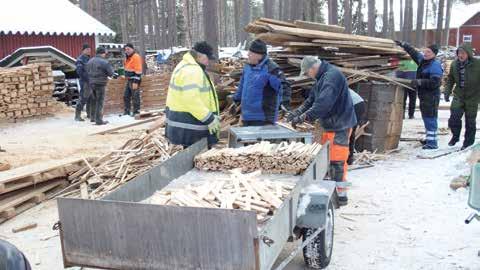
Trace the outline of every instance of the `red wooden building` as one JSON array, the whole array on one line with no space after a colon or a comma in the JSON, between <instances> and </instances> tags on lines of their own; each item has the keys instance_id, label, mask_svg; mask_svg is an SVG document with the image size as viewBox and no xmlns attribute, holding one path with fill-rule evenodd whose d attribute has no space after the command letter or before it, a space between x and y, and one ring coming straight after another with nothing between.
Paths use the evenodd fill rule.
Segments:
<instances>
[{"instance_id":1,"label":"red wooden building","mask_svg":"<svg viewBox=\"0 0 480 270\"><path fill-rule=\"evenodd\" d=\"M116 35L113 31L69 1L67 0L51 0L47 1L31 0L14 0L12 1L3 1L2 6L2 14L0 17L0 60L11 54L16 50L22 47L51 46L68 55L74 58L78 56L81 50L82 44L87 43L94 49L98 41L98 36L107 35Z\"/></svg>"}]
</instances>

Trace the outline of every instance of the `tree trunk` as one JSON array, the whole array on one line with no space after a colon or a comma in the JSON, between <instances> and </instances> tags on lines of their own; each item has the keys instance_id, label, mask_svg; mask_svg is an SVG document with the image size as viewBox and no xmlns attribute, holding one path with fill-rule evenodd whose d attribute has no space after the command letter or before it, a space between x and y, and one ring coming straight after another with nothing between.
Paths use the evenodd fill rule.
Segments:
<instances>
[{"instance_id":1,"label":"tree trunk","mask_svg":"<svg viewBox=\"0 0 480 270\"><path fill-rule=\"evenodd\" d=\"M155 39L154 37L155 43L155 49L159 49L162 48L162 44L161 27L161 22L159 16L159 11L158 7L157 2L158 1L154 0L152 2L152 8L154 24L154 31Z\"/></svg>"},{"instance_id":2,"label":"tree trunk","mask_svg":"<svg viewBox=\"0 0 480 270\"><path fill-rule=\"evenodd\" d=\"M449 45L448 43L450 26L450 22L451 10L453 2L452 0L447 0L446 14L445 17L445 24L443 36L443 40L442 44L443 46L447 46Z\"/></svg>"},{"instance_id":3,"label":"tree trunk","mask_svg":"<svg viewBox=\"0 0 480 270\"><path fill-rule=\"evenodd\" d=\"M280 0L278 0L278 11L279 9L278 13L279 15L278 19L280 20L283 20L284 19L283 16L284 1Z\"/></svg>"},{"instance_id":4,"label":"tree trunk","mask_svg":"<svg viewBox=\"0 0 480 270\"><path fill-rule=\"evenodd\" d=\"M411 33L413 26L413 5L412 0L405 0L404 19L404 24L402 29L403 35L403 40L404 40L410 43L411 41Z\"/></svg>"},{"instance_id":5,"label":"tree trunk","mask_svg":"<svg viewBox=\"0 0 480 270\"><path fill-rule=\"evenodd\" d=\"M263 0L263 3L264 17L269 18L273 18L273 0Z\"/></svg>"},{"instance_id":6,"label":"tree trunk","mask_svg":"<svg viewBox=\"0 0 480 270\"><path fill-rule=\"evenodd\" d=\"M352 1L350 0L345 0L343 1L344 13L344 22L345 32L348 33L352 33Z\"/></svg>"},{"instance_id":7,"label":"tree trunk","mask_svg":"<svg viewBox=\"0 0 480 270\"><path fill-rule=\"evenodd\" d=\"M145 56L145 37L144 24L144 20L143 11L145 10L145 6L144 1L137 1L136 6L136 18L138 45L137 51L141 56L144 60Z\"/></svg>"},{"instance_id":8,"label":"tree trunk","mask_svg":"<svg viewBox=\"0 0 480 270\"><path fill-rule=\"evenodd\" d=\"M389 3L389 35L391 39L395 39L395 24L393 6L393 0L390 0Z\"/></svg>"},{"instance_id":9,"label":"tree trunk","mask_svg":"<svg viewBox=\"0 0 480 270\"><path fill-rule=\"evenodd\" d=\"M290 3L290 19L293 20L301 20L302 18L303 1L291 0Z\"/></svg>"},{"instance_id":10,"label":"tree trunk","mask_svg":"<svg viewBox=\"0 0 480 270\"><path fill-rule=\"evenodd\" d=\"M216 9L217 7L217 24L218 30L217 28L218 36L218 45L220 46L224 46L225 34L223 27L223 16L224 18L223 10L224 0L219 0L215 1L217 4Z\"/></svg>"},{"instance_id":11,"label":"tree trunk","mask_svg":"<svg viewBox=\"0 0 480 270\"><path fill-rule=\"evenodd\" d=\"M183 12L185 27L185 32L186 30L185 37L185 43L184 45L188 48L190 48L192 45L192 28L190 14L190 1L188 0L182 0L183 4Z\"/></svg>"},{"instance_id":12,"label":"tree trunk","mask_svg":"<svg viewBox=\"0 0 480 270\"><path fill-rule=\"evenodd\" d=\"M153 14L152 0L147 0L146 3L146 9L144 10L147 16L148 30L148 42L150 50L155 48L155 41L153 32L154 30L153 21Z\"/></svg>"},{"instance_id":13,"label":"tree trunk","mask_svg":"<svg viewBox=\"0 0 480 270\"><path fill-rule=\"evenodd\" d=\"M81 9L88 13L89 9L89 1L87 0L80 0L79 3Z\"/></svg>"},{"instance_id":14,"label":"tree trunk","mask_svg":"<svg viewBox=\"0 0 480 270\"><path fill-rule=\"evenodd\" d=\"M420 46L424 43L422 41L423 27L424 5L425 5L424 0L418 0L417 13L416 25L415 38L415 43L417 47L422 47Z\"/></svg>"},{"instance_id":15,"label":"tree trunk","mask_svg":"<svg viewBox=\"0 0 480 270\"><path fill-rule=\"evenodd\" d=\"M233 0L234 10L234 24L235 38L235 42L237 46L241 41L241 33L242 31L240 27L240 16L241 18L240 5L239 0Z\"/></svg>"},{"instance_id":16,"label":"tree trunk","mask_svg":"<svg viewBox=\"0 0 480 270\"><path fill-rule=\"evenodd\" d=\"M168 38L169 42L168 46L171 47L177 45L177 35L176 14L176 0L166 0L167 8L167 12L168 18L167 16L168 30Z\"/></svg>"},{"instance_id":17,"label":"tree trunk","mask_svg":"<svg viewBox=\"0 0 480 270\"><path fill-rule=\"evenodd\" d=\"M128 1L120 0L119 0L118 3L120 6L120 17L121 29L122 41L123 43L127 43L129 39L128 34L128 14L129 8Z\"/></svg>"},{"instance_id":18,"label":"tree trunk","mask_svg":"<svg viewBox=\"0 0 480 270\"><path fill-rule=\"evenodd\" d=\"M375 19L376 21L375 14L375 0L368 0L368 35L373 37L374 35L375 37Z\"/></svg>"},{"instance_id":19,"label":"tree trunk","mask_svg":"<svg viewBox=\"0 0 480 270\"><path fill-rule=\"evenodd\" d=\"M403 35L403 31L402 30L404 25L403 14L404 10L403 5L403 0L400 0L400 11L399 9L400 15L400 28L399 28ZM403 36L402 37L403 39Z\"/></svg>"},{"instance_id":20,"label":"tree trunk","mask_svg":"<svg viewBox=\"0 0 480 270\"><path fill-rule=\"evenodd\" d=\"M318 11L318 0L310 0L309 3L310 4L308 10L308 16L310 21L315 22L316 20L316 15ZM351 1L349 0L344 0L347 1Z\"/></svg>"},{"instance_id":21,"label":"tree trunk","mask_svg":"<svg viewBox=\"0 0 480 270\"><path fill-rule=\"evenodd\" d=\"M424 29L428 29L428 21L429 15L428 17L429 4L429 0L424 1L426 2L425 13L425 20ZM422 36L422 45L425 45L426 41L427 31L425 30L424 34Z\"/></svg>"},{"instance_id":22,"label":"tree trunk","mask_svg":"<svg viewBox=\"0 0 480 270\"><path fill-rule=\"evenodd\" d=\"M240 33L240 42L243 42L247 40L248 38L248 33L243 30L243 29L250 21L250 12L251 14L250 7L250 1L248 0L243 0L242 2L241 0L242 6L240 24L240 26L238 30Z\"/></svg>"},{"instance_id":23,"label":"tree trunk","mask_svg":"<svg viewBox=\"0 0 480 270\"><path fill-rule=\"evenodd\" d=\"M328 0L328 24L333 25L338 25L338 0Z\"/></svg>"},{"instance_id":24,"label":"tree trunk","mask_svg":"<svg viewBox=\"0 0 480 270\"><path fill-rule=\"evenodd\" d=\"M205 40L213 47L215 56L218 60L218 25L217 6L216 1L204 0L202 6L203 10L204 26Z\"/></svg>"},{"instance_id":25,"label":"tree trunk","mask_svg":"<svg viewBox=\"0 0 480 270\"><path fill-rule=\"evenodd\" d=\"M388 0L384 0L383 2L383 6L382 23L382 35L385 39L387 37L388 33L388 20L389 22L388 13Z\"/></svg>"},{"instance_id":26,"label":"tree trunk","mask_svg":"<svg viewBox=\"0 0 480 270\"><path fill-rule=\"evenodd\" d=\"M441 44L442 38L443 26L444 10L445 0L439 0L438 12L437 21L437 27L435 37L435 43L439 45Z\"/></svg>"}]
</instances>

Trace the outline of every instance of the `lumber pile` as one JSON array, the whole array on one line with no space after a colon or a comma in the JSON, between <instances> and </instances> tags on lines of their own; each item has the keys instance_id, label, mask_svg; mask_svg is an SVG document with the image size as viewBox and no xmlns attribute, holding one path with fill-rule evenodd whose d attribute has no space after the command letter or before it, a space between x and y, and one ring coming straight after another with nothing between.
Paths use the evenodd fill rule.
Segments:
<instances>
[{"instance_id":1,"label":"lumber pile","mask_svg":"<svg viewBox=\"0 0 480 270\"><path fill-rule=\"evenodd\" d=\"M58 194L64 196L79 196L85 199L95 199L100 198L119 187L130 180L140 175L169 158L181 149L181 147L170 144L160 131L155 130L146 132L138 138L128 140L123 146L116 150L112 151L90 163L84 159L85 165L80 169L68 177L71 182L70 186Z\"/></svg>"},{"instance_id":2,"label":"lumber pile","mask_svg":"<svg viewBox=\"0 0 480 270\"><path fill-rule=\"evenodd\" d=\"M52 93L54 89L52 70L49 63L37 63L24 66L9 68L0 68L0 120L5 119L18 119L33 116L44 115L55 112L59 108L57 103L52 97Z\"/></svg>"},{"instance_id":3,"label":"lumber pile","mask_svg":"<svg viewBox=\"0 0 480 270\"><path fill-rule=\"evenodd\" d=\"M12 218L22 212L49 198L54 193L67 186L67 179L68 175L76 171L82 167L83 160L79 159L69 159L57 161L52 161L16 168L0 173L0 223Z\"/></svg>"},{"instance_id":4,"label":"lumber pile","mask_svg":"<svg viewBox=\"0 0 480 270\"><path fill-rule=\"evenodd\" d=\"M298 142L283 142L279 144L273 144L267 141L263 141L255 144L238 148L233 148L211 149L196 156L194 160L196 168L203 170L220 171L226 171L241 167L242 172L252 172L258 170L268 173L289 174L300 174L305 170L316 155L321 150L321 145L316 143L312 144L305 144Z\"/></svg>"},{"instance_id":5,"label":"lumber pile","mask_svg":"<svg viewBox=\"0 0 480 270\"><path fill-rule=\"evenodd\" d=\"M294 183L261 179L257 179L261 172L257 171L247 174L241 174L238 170L234 170L229 178L200 181L185 186L180 188L171 188L167 187L155 193L144 202L153 204L196 207L234 209L251 210L257 212L257 219L259 223L265 222L282 203L294 187Z\"/></svg>"},{"instance_id":6,"label":"lumber pile","mask_svg":"<svg viewBox=\"0 0 480 270\"><path fill-rule=\"evenodd\" d=\"M143 76L140 86L141 92L141 109L160 109L165 107L166 99L171 73L158 73ZM109 80L106 88L106 92L104 110L107 113L121 113L124 109L124 102L123 97L126 84L126 79L124 78L115 79Z\"/></svg>"}]
</instances>

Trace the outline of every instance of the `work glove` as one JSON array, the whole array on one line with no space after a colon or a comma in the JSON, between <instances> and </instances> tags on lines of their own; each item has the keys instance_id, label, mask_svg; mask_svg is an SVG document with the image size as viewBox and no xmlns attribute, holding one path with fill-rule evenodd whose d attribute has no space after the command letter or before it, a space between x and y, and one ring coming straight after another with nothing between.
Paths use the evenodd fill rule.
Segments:
<instances>
[{"instance_id":1,"label":"work glove","mask_svg":"<svg viewBox=\"0 0 480 270\"><path fill-rule=\"evenodd\" d=\"M302 115L296 116L291 120L291 123L294 128L297 124L300 124L304 122L306 118L306 115L304 114L300 114Z\"/></svg>"},{"instance_id":2,"label":"work glove","mask_svg":"<svg viewBox=\"0 0 480 270\"><path fill-rule=\"evenodd\" d=\"M295 111L291 111L287 113L285 117L286 117L286 121L289 122L291 122L294 118L299 116L301 114L298 111L294 110Z\"/></svg>"},{"instance_id":3,"label":"work glove","mask_svg":"<svg viewBox=\"0 0 480 270\"><path fill-rule=\"evenodd\" d=\"M417 79L415 79L411 81L411 84L412 88L416 89L417 88L421 86L421 80Z\"/></svg>"},{"instance_id":4,"label":"work glove","mask_svg":"<svg viewBox=\"0 0 480 270\"><path fill-rule=\"evenodd\" d=\"M112 77L113 79L117 79L119 76L119 74L115 72L114 72Z\"/></svg>"},{"instance_id":5,"label":"work glove","mask_svg":"<svg viewBox=\"0 0 480 270\"><path fill-rule=\"evenodd\" d=\"M219 132L221 127L220 123L220 119L219 116L215 115L214 116L214 120L208 125L208 129L209 133L213 135Z\"/></svg>"},{"instance_id":6,"label":"work glove","mask_svg":"<svg viewBox=\"0 0 480 270\"><path fill-rule=\"evenodd\" d=\"M406 42L397 40L393 41L395 42L395 44L403 48L406 44Z\"/></svg>"},{"instance_id":7,"label":"work glove","mask_svg":"<svg viewBox=\"0 0 480 270\"><path fill-rule=\"evenodd\" d=\"M450 95L446 93L444 93L444 99L446 102L450 102Z\"/></svg>"}]
</instances>

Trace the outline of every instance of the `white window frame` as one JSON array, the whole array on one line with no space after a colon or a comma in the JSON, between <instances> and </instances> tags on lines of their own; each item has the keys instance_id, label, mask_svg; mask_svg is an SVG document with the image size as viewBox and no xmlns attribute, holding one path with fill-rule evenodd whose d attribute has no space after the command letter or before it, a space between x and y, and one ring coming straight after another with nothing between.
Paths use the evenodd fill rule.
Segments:
<instances>
[{"instance_id":1,"label":"white window frame","mask_svg":"<svg viewBox=\"0 0 480 270\"><path fill-rule=\"evenodd\" d=\"M473 39L472 35L471 34L469 35L463 35L463 41L464 43L467 42L471 43Z\"/></svg>"}]
</instances>

